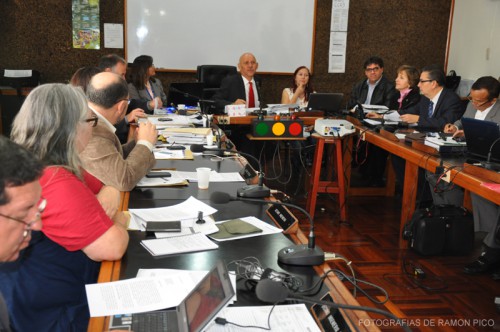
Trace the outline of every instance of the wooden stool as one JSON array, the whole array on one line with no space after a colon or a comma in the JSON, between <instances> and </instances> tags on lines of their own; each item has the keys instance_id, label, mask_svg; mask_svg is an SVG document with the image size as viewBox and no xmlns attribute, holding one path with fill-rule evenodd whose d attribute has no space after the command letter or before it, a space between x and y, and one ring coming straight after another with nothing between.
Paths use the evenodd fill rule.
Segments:
<instances>
[{"instance_id":1,"label":"wooden stool","mask_svg":"<svg viewBox=\"0 0 500 332\"><path fill-rule=\"evenodd\" d=\"M340 217L341 222L347 222L346 201L346 183L344 173L343 151L342 146L345 138L327 137L316 134L311 135L317 140L312 170L311 181L306 207L312 218L314 218L317 198L318 193L327 193L338 194L339 199ZM326 181L320 181L321 166L325 147L325 144L334 144L333 151L328 159L327 166L328 174ZM346 139L350 139L348 136ZM336 179L333 179L334 175Z\"/></svg>"}]
</instances>

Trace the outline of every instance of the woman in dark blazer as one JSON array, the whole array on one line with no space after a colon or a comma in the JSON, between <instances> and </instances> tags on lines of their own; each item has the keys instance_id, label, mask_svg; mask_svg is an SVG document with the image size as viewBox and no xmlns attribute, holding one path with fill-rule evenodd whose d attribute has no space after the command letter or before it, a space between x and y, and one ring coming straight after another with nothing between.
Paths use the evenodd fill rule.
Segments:
<instances>
[{"instance_id":1,"label":"woman in dark blazer","mask_svg":"<svg viewBox=\"0 0 500 332\"><path fill-rule=\"evenodd\" d=\"M398 68L397 72L398 74L395 80L395 88L400 92L396 96L397 99L392 101L391 105L396 109L400 115L407 114L419 114L419 110L418 106L420 99L420 92L418 86L420 74L418 70L415 67L407 65L403 65ZM382 118L383 115L372 112L367 114L367 117L372 118Z\"/></svg>"},{"instance_id":2,"label":"woman in dark blazer","mask_svg":"<svg viewBox=\"0 0 500 332\"><path fill-rule=\"evenodd\" d=\"M153 77L156 74L152 56L142 55L134 59L131 72L131 81L128 85L130 99L141 100L147 102L145 112L152 114L155 108L162 108L166 101L167 98L164 92L161 81Z\"/></svg>"}]
</instances>

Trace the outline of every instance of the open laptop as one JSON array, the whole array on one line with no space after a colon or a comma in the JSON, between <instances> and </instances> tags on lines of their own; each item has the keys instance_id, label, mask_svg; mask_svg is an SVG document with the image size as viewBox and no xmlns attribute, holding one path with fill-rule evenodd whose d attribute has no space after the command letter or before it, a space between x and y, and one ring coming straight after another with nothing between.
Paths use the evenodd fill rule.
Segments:
<instances>
[{"instance_id":1,"label":"open laptop","mask_svg":"<svg viewBox=\"0 0 500 332\"><path fill-rule=\"evenodd\" d=\"M340 115L341 107L343 99L343 93L310 93L307 109L307 111L324 111L326 115Z\"/></svg>"},{"instance_id":2,"label":"open laptop","mask_svg":"<svg viewBox=\"0 0 500 332\"><path fill-rule=\"evenodd\" d=\"M490 149L495 141L500 138L500 125L494 122L475 119L473 118L462 118L461 120L466 140L467 152L473 157L477 158L481 161L487 160ZM490 160L500 162L500 141L493 146Z\"/></svg>"},{"instance_id":3,"label":"open laptop","mask_svg":"<svg viewBox=\"0 0 500 332\"><path fill-rule=\"evenodd\" d=\"M162 332L166 331L197 332L201 331L217 314L235 294L228 273L224 264L219 261L215 267L205 276L182 302L174 309L163 310L151 312L139 313L128 315L116 315L112 317L110 325L110 331L118 329L124 330L130 330L136 332Z\"/></svg>"},{"instance_id":4,"label":"open laptop","mask_svg":"<svg viewBox=\"0 0 500 332\"><path fill-rule=\"evenodd\" d=\"M170 85L169 91L167 97L167 105L176 107L180 104L183 104L187 106L197 106L199 99L202 99L204 84L201 82L181 82L177 83L173 82Z\"/></svg>"}]
</instances>

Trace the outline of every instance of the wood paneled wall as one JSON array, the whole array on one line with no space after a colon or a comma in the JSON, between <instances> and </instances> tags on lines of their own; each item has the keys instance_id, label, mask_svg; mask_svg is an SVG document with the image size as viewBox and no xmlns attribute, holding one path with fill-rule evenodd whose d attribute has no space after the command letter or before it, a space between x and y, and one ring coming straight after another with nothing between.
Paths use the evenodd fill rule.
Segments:
<instances>
[{"instance_id":1,"label":"wood paneled wall","mask_svg":"<svg viewBox=\"0 0 500 332\"><path fill-rule=\"evenodd\" d=\"M314 53L314 70L313 83L317 92L342 92L349 95L353 84L364 77L362 65L365 59L372 55L379 55L385 60L385 73L390 80L394 79L397 67L402 64L410 64L420 68L429 64L440 64L444 66L450 9L452 0L423 0L402 2L398 0L351 0L348 27L346 72L342 74L328 74L328 56L332 0L317 0L316 35ZM113 52L123 56L125 51L118 49L83 50L72 48L71 35L72 30L71 15L71 1L49 0L45 1L27 0L0 0L0 68L19 69L35 69L41 71L43 82L67 82L75 70L82 66L94 65L102 55ZM264 102L275 103L280 101L282 89L290 84L291 76L263 75ZM124 0L105 1L100 0L101 23L124 23ZM195 81L195 73L162 73L157 74L167 90L170 82ZM293 17L289 23L293 25ZM250 44L248 50L252 49Z\"/></svg>"}]
</instances>

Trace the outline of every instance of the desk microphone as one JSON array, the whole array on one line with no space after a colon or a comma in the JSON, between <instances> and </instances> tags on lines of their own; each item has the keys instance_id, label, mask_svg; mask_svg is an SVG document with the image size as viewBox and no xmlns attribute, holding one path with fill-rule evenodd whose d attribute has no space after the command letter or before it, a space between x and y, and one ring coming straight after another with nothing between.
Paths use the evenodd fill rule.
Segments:
<instances>
[{"instance_id":1,"label":"desk microphone","mask_svg":"<svg viewBox=\"0 0 500 332\"><path fill-rule=\"evenodd\" d=\"M298 210L305 214L308 218L310 223L310 230L308 240L308 244L294 245L281 249L278 253L278 262L285 264L292 265L308 266L319 265L324 262L324 254L323 250L315 245L314 223L309 213L304 209L294 204L275 201L270 201L240 197L235 197L223 192L213 192L210 198L210 202L217 204L225 204L231 201L246 201L267 204L273 204L287 206Z\"/></svg>"},{"instance_id":2,"label":"desk microphone","mask_svg":"<svg viewBox=\"0 0 500 332\"><path fill-rule=\"evenodd\" d=\"M266 187L263 183L264 175L262 171L262 167L260 163L253 155L238 151L235 151L227 149L219 149L221 148L213 149L207 148L200 144L193 144L190 148L192 152L199 153L199 152L218 153L224 154L225 153L232 153L239 154L252 159L258 164L259 168L259 177L257 185L247 185L237 190L237 196L241 197L254 198L264 198L270 196L270 189Z\"/></svg>"},{"instance_id":3,"label":"desk microphone","mask_svg":"<svg viewBox=\"0 0 500 332\"><path fill-rule=\"evenodd\" d=\"M500 164L493 162L491 162L492 151L495 144L500 141L500 137L499 136L490 146L489 151L487 156L487 160L485 162L481 162L481 165L486 169L495 171L499 171L500 169Z\"/></svg>"},{"instance_id":4,"label":"desk microphone","mask_svg":"<svg viewBox=\"0 0 500 332\"><path fill-rule=\"evenodd\" d=\"M378 125L373 129L377 132L378 132L382 129L384 129L385 121L385 115L393 112L393 110L388 110L378 114L382 115L381 121L380 125Z\"/></svg>"},{"instance_id":5,"label":"desk microphone","mask_svg":"<svg viewBox=\"0 0 500 332\"><path fill-rule=\"evenodd\" d=\"M207 104L214 104L215 102L214 100L202 99L200 97L187 92L183 91L171 86L169 89L171 91L176 92L183 95L186 98L190 98L195 99L198 101L196 102Z\"/></svg>"},{"instance_id":6,"label":"desk microphone","mask_svg":"<svg viewBox=\"0 0 500 332\"><path fill-rule=\"evenodd\" d=\"M396 316L389 312L381 309L363 306L350 305L312 299L292 293L282 282L274 281L270 279L261 279L257 284L256 289L255 289L257 298L261 301L274 304L288 300L294 301L299 300L307 303L330 307L337 309L345 309L362 311L371 312L383 315L394 320L406 331L412 331L406 324L406 323Z\"/></svg>"}]
</instances>

